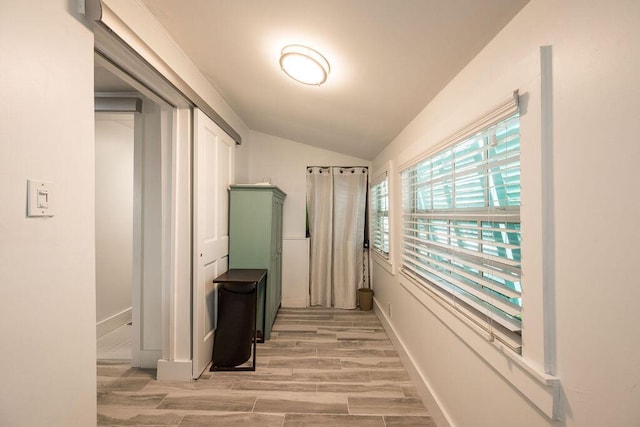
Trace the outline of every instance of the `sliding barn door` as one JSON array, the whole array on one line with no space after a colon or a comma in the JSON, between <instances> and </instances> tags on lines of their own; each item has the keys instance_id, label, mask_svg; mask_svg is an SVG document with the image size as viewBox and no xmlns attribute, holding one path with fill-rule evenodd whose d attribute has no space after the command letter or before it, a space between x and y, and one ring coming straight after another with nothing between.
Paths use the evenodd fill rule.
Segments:
<instances>
[{"instance_id":1,"label":"sliding barn door","mask_svg":"<svg viewBox=\"0 0 640 427\"><path fill-rule=\"evenodd\" d=\"M211 361L216 317L217 295L212 281L219 275L228 270L228 187L233 181L234 142L230 137L200 110L194 109L194 221L193 240L194 244L193 307L193 377L197 379Z\"/></svg>"}]
</instances>

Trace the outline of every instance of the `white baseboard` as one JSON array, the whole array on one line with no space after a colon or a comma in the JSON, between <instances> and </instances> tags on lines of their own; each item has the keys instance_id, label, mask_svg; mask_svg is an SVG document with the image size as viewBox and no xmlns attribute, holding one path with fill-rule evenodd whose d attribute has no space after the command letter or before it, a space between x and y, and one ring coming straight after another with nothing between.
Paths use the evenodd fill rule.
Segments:
<instances>
[{"instance_id":1,"label":"white baseboard","mask_svg":"<svg viewBox=\"0 0 640 427\"><path fill-rule=\"evenodd\" d=\"M111 316L108 318L100 321L96 323L96 337L99 338L116 329L132 321L132 308L130 307L121 312Z\"/></svg>"},{"instance_id":2,"label":"white baseboard","mask_svg":"<svg viewBox=\"0 0 640 427\"><path fill-rule=\"evenodd\" d=\"M308 306L306 298L283 298L281 303L283 308L304 308Z\"/></svg>"},{"instance_id":3,"label":"white baseboard","mask_svg":"<svg viewBox=\"0 0 640 427\"><path fill-rule=\"evenodd\" d=\"M385 312L374 297L374 311L382 324L410 377L415 384L419 395L421 397L431 416L438 427L452 427L452 424L446 415L442 410L427 381L418 370L411 356L407 350L403 342L398 336Z\"/></svg>"},{"instance_id":4,"label":"white baseboard","mask_svg":"<svg viewBox=\"0 0 640 427\"><path fill-rule=\"evenodd\" d=\"M190 381L192 378L192 361L171 361L160 359L157 363L157 380L176 381Z\"/></svg>"}]
</instances>

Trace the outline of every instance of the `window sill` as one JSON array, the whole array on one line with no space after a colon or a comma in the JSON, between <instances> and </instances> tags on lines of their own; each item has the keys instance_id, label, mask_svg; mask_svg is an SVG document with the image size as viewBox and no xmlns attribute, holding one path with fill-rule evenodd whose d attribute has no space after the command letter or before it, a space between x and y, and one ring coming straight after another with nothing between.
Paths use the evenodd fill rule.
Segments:
<instances>
[{"instance_id":1,"label":"window sill","mask_svg":"<svg viewBox=\"0 0 640 427\"><path fill-rule=\"evenodd\" d=\"M394 266L388 257L386 257L374 250L371 251L372 255L372 260L377 264L387 271L390 275L395 275L395 271Z\"/></svg>"},{"instance_id":2,"label":"window sill","mask_svg":"<svg viewBox=\"0 0 640 427\"><path fill-rule=\"evenodd\" d=\"M559 398L560 384L558 378L540 371L533 364L498 341L490 341L486 332L459 313L452 307L442 301L430 289L401 271L399 277L400 284L422 305L434 315L442 321L445 326L476 354L486 361L490 366L550 419L559 419Z\"/></svg>"}]
</instances>

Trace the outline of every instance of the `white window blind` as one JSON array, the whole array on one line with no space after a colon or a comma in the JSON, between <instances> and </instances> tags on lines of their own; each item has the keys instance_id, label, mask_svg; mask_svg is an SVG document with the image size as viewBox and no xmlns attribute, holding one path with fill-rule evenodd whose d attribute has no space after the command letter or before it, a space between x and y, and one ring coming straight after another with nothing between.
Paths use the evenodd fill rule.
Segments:
<instances>
[{"instance_id":1,"label":"white window blind","mask_svg":"<svg viewBox=\"0 0 640 427\"><path fill-rule=\"evenodd\" d=\"M370 189L371 233L371 245L376 252L388 259L389 255L389 202L388 179L388 174L385 173L373 181Z\"/></svg>"},{"instance_id":2,"label":"white window blind","mask_svg":"<svg viewBox=\"0 0 640 427\"><path fill-rule=\"evenodd\" d=\"M402 204L403 208L402 265L404 272L432 290L446 302L489 333L516 351L521 352L522 307L520 234L520 139L517 97L449 140L438 149L402 170Z\"/></svg>"}]
</instances>

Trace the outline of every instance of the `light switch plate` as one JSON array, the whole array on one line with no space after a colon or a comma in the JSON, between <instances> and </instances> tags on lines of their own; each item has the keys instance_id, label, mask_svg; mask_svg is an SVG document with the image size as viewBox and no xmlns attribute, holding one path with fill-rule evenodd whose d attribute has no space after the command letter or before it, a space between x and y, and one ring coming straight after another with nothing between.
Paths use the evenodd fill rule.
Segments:
<instances>
[{"instance_id":1,"label":"light switch plate","mask_svg":"<svg viewBox=\"0 0 640 427\"><path fill-rule=\"evenodd\" d=\"M54 216L55 212L55 204L54 185L49 182L30 180L28 180L28 199L27 216L31 217Z\"/></svg>"}]
</instances>

